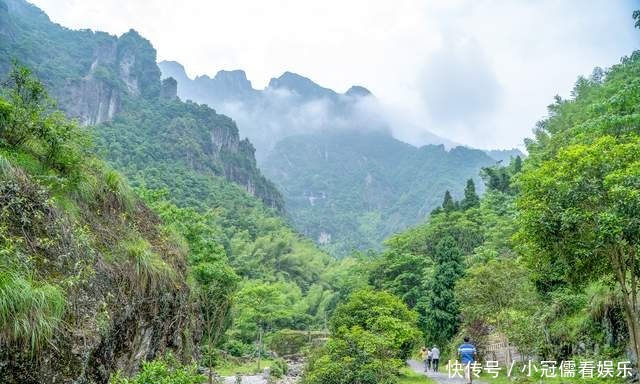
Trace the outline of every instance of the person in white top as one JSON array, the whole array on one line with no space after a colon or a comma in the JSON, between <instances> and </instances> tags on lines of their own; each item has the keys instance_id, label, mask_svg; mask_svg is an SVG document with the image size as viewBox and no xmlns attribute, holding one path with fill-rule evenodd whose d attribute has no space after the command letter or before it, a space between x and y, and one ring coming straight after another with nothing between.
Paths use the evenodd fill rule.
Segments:
<instances>
[{"instance_id":1,"label":"person in white top","mask_svg":"<svg viewBox=\"0 0 640 384\"><path fill-rule=\"evenodd\" d=\"M440 353L439 349L434 345L432 349L431 350L431 367L432 371L437 372L438 372L438 368Z\"/></svg>"}]
</instances>

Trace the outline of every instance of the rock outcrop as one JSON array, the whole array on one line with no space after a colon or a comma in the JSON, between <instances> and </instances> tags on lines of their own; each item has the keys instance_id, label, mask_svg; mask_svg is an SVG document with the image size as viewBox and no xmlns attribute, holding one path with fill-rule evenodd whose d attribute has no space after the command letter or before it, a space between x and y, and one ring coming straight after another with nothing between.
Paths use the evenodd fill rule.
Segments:
<instances>
[{"instance_id":1,"label":"rock outcrop","mask_svg":"<svg viewBox=\"0 0 640 384\"><path fill-rule=\"evenodd\" d=\"M174 78L170 77L162 80L161 95L161 99L170 101L177 99L177 82Z\"/></svg>"},{"instance_id":2,"label":"rock outcrop","mask_svg":"<svg viewBox=\"0 0 640 384\"><path fill-rule=\"evenodd\" d=\"M160 96L159 70L155 64L156 54L149 41L143 38L134 29L117 38L111 36L97 44L92 54L92 63L87 74L80 78L74 78L66 79L64 86L59 89L53 89L54 95L59 102L62 109L66 111L69 116L77 118L83 125L96 125L112 119L122 108L122 100L127 97L143 97L152 98Z\"/></svg>"}]
</instances>

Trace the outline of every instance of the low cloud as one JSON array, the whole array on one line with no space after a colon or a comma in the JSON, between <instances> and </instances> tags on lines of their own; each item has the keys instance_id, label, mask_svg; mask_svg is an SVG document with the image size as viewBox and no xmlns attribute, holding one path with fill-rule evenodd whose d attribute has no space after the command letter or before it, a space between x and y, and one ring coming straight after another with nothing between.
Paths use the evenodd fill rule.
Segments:
<instances>
[{"instance_id":1,"label":"low cloud","mask_svg":"<svg viewBox=\"0 0 640 384\"><path fill-rule=\"evenodd\" d=\"M278 141L288 136L335 131L388 131L391 125L384 113L383 109L378 100L372 96L352 97L339 94L336 98L321 98L306 100L296 93L284 88L268 88L261 92L261 97L251 102L239 101L226 101L214 106L216 110L231 117L236 121L241 135L249 138L256 148L256 156L260 162Z\"/></svg>"},{"instance_id":2,"label":"low cloud","mask_svg":"<svg viewBox=\"0 0 640 384\"><path fill-rule=\"evenodd\" d=\"M440 49L432 55L423 72L421 83L424 102L424 107L431 118L432 122L439 125L460 125L467 126L476 124L482 119L496 112L503 96L503 90L491 65L485 58L484 54L476 42L461 42L447 41Z\"/></svg>"}]
</instances>

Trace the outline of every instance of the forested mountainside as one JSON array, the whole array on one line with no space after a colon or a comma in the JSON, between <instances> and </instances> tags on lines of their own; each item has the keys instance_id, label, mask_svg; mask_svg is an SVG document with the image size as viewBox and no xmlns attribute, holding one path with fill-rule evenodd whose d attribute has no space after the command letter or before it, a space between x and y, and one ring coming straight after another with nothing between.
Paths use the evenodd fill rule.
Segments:
<instances>
[{"instance_id":1,"label":"forested mountainside","mask_svg":"<svg viewBox=\"0 0 640 384\"><path fill-rule=\"evenodd\" d=\"M484 189L480 177L480 169L494 165L496 161L480 150L458 147L446 151L443 145L430 145L417 148L397 140L385 133L367 132L327 132L287 137L279 142L263 164L265 174L278 185L284 196L293 225L305 235L315 240L332 254L343 256L355 250L378 249L385 238L425 219L431 211L441 203L441 198L448 189L456 199L461 197L466 179L474 179L480 193Z\"/></svg>"},{"instance_id":2,"label":"forested mountainside","mask_svg":"<svg viewBox=\"0 0 640 384\"><path fill-rule=\"evenodd\" d=\"M185 174L182 185L165 185L166 174L152 167L138 175L136 180L165 188L152 190L142 186L133 191L123 177L96 157L91 138L95 132L66 119L47 99L45 87L24 67L15 67L0 91L0 247L0 346L0 377L4 383L101 383L134 374L145 361L170 355L171 366L197 361L208 368L218 361L219 348L228 356L253 355L255 342L265 333L278 340L276 335L321 329L331 311L356 283L326 254L291 230L282 218L234 184L220 179L199 178ZM197 203L188 192L170 195L170 189L204 191L203 200ZM188 367L185 372L197 382L199 375Z\"/></svg>"},{"instance_id":3,"label":"forested mountainside","mask_svg":"<svg viewBox=\"0 0 640 384\"><path fill-rule=\"evenodd\" d=\"M13 59L32 69L51 91L61 109L85 125L109 122L118 114L120 127L126 124L129 129L111 137L113 146L122 145L116 139L135 137L140 141L155 141L158 145L163 138L181 140L181 160L174 166L181 169L179 173L192 172L198 174L221 176L242 186L247 191L263 200L266 205L283 211L282 197L272 184L261 175L255 163L254 150L250 142L240 139L235 123L228 118L217 114L212 109L175 101L176 83L170 79L161 84L159 68L156 63L156 52L151 43L132 30L119 37L89 30L73 31L51 22L44 12L23 0L0 0L0 74L7 74ZM155 158L176 158L174 151L166 146L152 150ZM160 115L140 111L165 111L165 104L171 104L170 112ZM183 137L170 137L171 131ZM149 130L149 123L153 123L153 130ZM135 145L132 141L125 145Z\"/></svg>"}]
</instances>

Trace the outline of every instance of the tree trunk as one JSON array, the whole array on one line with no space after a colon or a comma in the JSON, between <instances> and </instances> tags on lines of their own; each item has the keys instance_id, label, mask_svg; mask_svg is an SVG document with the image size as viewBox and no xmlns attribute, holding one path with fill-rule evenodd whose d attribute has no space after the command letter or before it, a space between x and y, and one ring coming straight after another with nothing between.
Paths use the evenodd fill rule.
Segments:
<instances>
[{"instance_id":1,"label":"tree trunk","mask_svg":"<svg viewBox=\"0 0 640 384\"><path fill-rule=\"evenodd\" d=\"M511 366L512 358L511 354L510 345L508 337L505 337L504 341L505 343L506 352L505 354L505 358L507 366Z\"/></svg>"},{"instance_id":2,"label":"tree trunk","mask_svg":"<svg viewBox=\"0 0 640 384\"><path fill-rule=\"evenodd\" d=\"M628 283L627 268L628 268L623 249L618 248L609 256L612 263L618 282L623 294L623 302L624 312L628 329L629 335L631 354L631 360L634 366L638 367L638 359L640 356L640 319L637 308L637 277L635 273L635 253L631 253L631 266L629 269L631 281L631 287Z\"/></svg>"},{"instance_id":3,"label":"tree trunk","mask_svg":"<svg viewBox=\"0 0 640 384\"><path fill-rule=\"evenodd\" d=\"M259 330L258 339L258 348L257 365L258 373L260 372L261 368L261 362L262 342L262 329L260 326Z\"/></svg>"},{"instance_id":4,"label":"tree trunk","mask_svg":"<svg viewBox=\"0 0 640 384\"><path fill-rule=\"evenodd\" d=\"M630 341L630 345L632 353L632 361L637 365L638 360L638 356L640 356L640 319L636 311L634 311L633 306L631 302L632 299L626 293L624 296L624 311L627 322L628 329Z\"/></svg>"}]
</instances>

